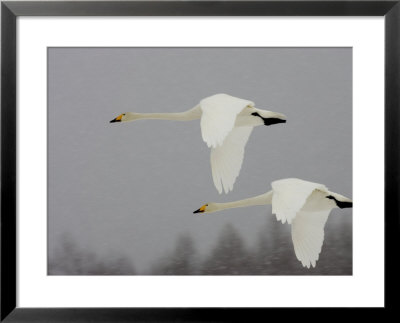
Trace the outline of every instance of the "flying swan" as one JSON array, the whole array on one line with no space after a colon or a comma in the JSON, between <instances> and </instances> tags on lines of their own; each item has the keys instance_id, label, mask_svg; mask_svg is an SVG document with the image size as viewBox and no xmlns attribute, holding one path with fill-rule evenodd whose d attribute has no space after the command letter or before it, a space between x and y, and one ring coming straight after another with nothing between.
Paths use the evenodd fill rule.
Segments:
<instances>
[{"instance_id":1,"label":"flying swan","mask_svg":"<svg viewBox=\"0 0 400 323\"><path fill-rule=\"evenodd\" d=\"M213 181L217 190L221 194L223 190L227 193L233 189L234 182L239 174L242 165L244 154L244 149L252 130L256 126L263 125L267 126L286 122L286 116L282 114L265 110L257 109L252 101L242 99L225 94L218 94L202 99L198 105L188 111L177 113L139 113L129 112L123 113L114 119L109 123L122 122L126 122L143 119L157 119L183 121L187 121L200 119L201 131L203 139L211 149L211 154L210 158L211 164Z\"/></svg>"},{"instance_id":2,"label":"flying swan","mask_svg":"<svg viewBox=\"0 0 400 323\"><path fill-rule=\"evenodd\" d=\"M227 203L209 203L204 205L193 213L210 213L226 209L249 206L272 204L272 213L276 215L277 220L283 223L288 222L291 226L292 239L296 256L303 266L309 268L311 266L315 267L323 244L324 236L324 227L330 213L333 208L352 208L352 200L337 193L331 192L323 185L294 178L290 178L271 182L272 190L264 194L246 199Z\"/></svg>"}]
</instances>

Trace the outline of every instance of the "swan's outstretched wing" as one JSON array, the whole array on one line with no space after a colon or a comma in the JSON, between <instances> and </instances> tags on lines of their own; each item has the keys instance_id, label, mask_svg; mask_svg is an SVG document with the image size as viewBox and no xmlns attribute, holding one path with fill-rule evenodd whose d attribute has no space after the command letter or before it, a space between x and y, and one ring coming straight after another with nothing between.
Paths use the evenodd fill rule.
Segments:
<instances>
[{"instance_id":1,"label":"swan's outstretched wing","mask_svg":"<svg viewBox=\"0 0 400 323\"><path fill-rule=\"evenodd\" d=\"M277 220L283 223L287 222L290 224L304 205L307 199L312 193L315 190L319 190L328 192L327 188L323 185L294 178L287 179L272 182L273 195L272 202L272 213L276 214Z\"/></svg>"},{"instance_id":2,"label":"swan's outstretched wing","mask_svg":"<svg viewBox=\"0 0 400 323\"><path fill-rule=\"evenodd\" d=\"M324 227L328 218L331 209L317 212L305 212L301 211L297 213L297 215L293 221L291 230L292 232L292 239L296 256L303 266L309 268L311 266L315 267L316 262L319 258L324 239Z\"/></svg>"},{"instance_id":3,"label":"swan's outstretched wing","mask_svg":"<svg viewBox=\"0 0 400 323\"><path fill-rule=\"evenodd\" d=\"M219 193L224 189L225 193L227 193L233 189L234 182L239 174L242 165L244 154L245 146L254 127L235 127L225 139L222 145L211 149L211 154L210 158L211 164L213 181Z\"/></svg>"},{"instance_id":4,"label":"swan's outstretched wing","mask_svg":"<svg viewBox=\"0 0 400 323\"><path fill-rule=\"evenodd\" d=\"M214 147L214 148L223 144L224 140L234 127L237 115L247 106L254 106L253 102L224 94L217 94L215 95L201 100L200 105L202 110L201 125L202 137L209 147Z\"/></svg>"}]
</instances>

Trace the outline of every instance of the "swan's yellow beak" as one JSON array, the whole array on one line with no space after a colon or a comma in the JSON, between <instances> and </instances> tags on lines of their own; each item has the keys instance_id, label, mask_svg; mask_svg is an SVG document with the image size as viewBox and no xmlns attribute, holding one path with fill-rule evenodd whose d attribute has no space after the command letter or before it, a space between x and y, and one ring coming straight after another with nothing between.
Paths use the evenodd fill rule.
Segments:
<instances>
[{"instance_id":1,"label":"swan's yellow beak","mask_svg":"<svg viewBox=\"0 0 400 323\"><path fill-rule=\"evenodd\" d=\"M110 121L110 123L118 122L121 122L121 120L124 115L125 114L122 114Z\"/></svg>"},{"instance_id":2,"label":"swan's yellow beak","mask_svg":"<svg viewBox=\"0 0 400 323\"><path fill-rule=\"evenodd\" d=\"M197 210L193 212L194 214L197 213L204 213L206 209L206 207L209 205L207 204L204 205Z\"/></svg>"}]
</instances>

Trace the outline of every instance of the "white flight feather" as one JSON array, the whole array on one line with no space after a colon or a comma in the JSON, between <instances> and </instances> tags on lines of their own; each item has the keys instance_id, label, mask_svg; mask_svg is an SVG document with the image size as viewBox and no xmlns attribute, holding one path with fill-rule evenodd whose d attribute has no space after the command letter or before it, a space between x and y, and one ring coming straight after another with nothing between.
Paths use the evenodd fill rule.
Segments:
<instances>
[{"instance_id":1,"label":"white flight feather","mask_svg":"<svg viewBox=\"0 0 400 323\"><path fill-rule=\"evenodd\" d=\"M211 155L212 177L218 192L222 193L222 191L228 192L232 190L235 181L239 173L243 161L244 147L249 137L252 127L264 125L267 118L278 119L285 123L286 117L282 114L266 110L256 109L253 102L248 100L242 99L225 94L215 94L215 95L202 99L198 105L187 111L175 113L143 113L127 112L122 114L109 122L126 122L144 119L152 119L186 121L200 119L202 138L211 149Z\"/></svg>"},{"instance_id":2,"label":"white flight feather","mask_svg":"<svg viewBox=\"0 0 400 323\"><path fill-rule=\"evenodd\" d=\"M311 266L315 267L316 262L319 258L319 255L321 251L324 239L324 227L331 211L331 209L315 212L309 212L299 211L293 220L291 229L292 235L292 239L296 256L299 261L301 261L302 265L308 268Z\"/></svg>"},{"instance_id":3,"label":"white flight feather","mask_svg":"<svg viewBox=\"0 0 400 323\"><path fill-rule=\"evenodd\" d=\"M327 197L333 196L338 201L352 203L351 199L337 193L331 192L323 185L294 178L290 178L271 182L272 190L264 194L246 199L224 203L207 203L203 212L210 213L226 209L256 205L265 205L272 204L272 213L275 214L278 221L291 223L291 231L295 254L298 259L306 268L315 267L321 251L324 239L324 227L332 209L338 207L335 201ZM228 178L226 183L221 184L221 178L226 175L226 169L216 161L214 162L221 171L213 171L213 177L215 184L220 190L227 188L231 188L232 179ZM241 138L247 137L242 133L242 134L236 133ZM247 139L251 132L251 126L248 130ZM244 148L245 142L237 145ZM230 143L235 146L233 139ZM230 154L225 154L228 159ZM352 208L352 204L348 206Z\"/></svg>"},{"instance_id":4,"label":"white flight feather","mask_svg":"<svg viewBox=\"0 0 400 323\"><path fill-rule=\"evenodd\" d=\"M306 267L315 266L322 248L324 237L324 227L329 215L330 211L334 208L334 204L325 198L331 193L324 185L292 178L272 182L271 186L273 187L272 208L272 213L276 214L277 220L279 221L291 223L292 239L296 256L299 261Z\"/></svg>"},{"instance_id":5,"label":"white flight feather","mask_svg":"<svg viewBox=\"0 0 400 323\"><path fill-rule=\"evenodd\" d=\"M201 122L200 121L201 127L202 137L209 147L216 147L222 145L227 135L231 132L235 125L237 115L245 108L248 106L255 106L252 101L242 99L225 94L216 94L200 101L200 106L202 111Z\"/></svg>"},{"instance_id":6,"label":"white flight feather","mask_svg":"<svg viewBox=\"0 0 400 323\"><path fill-rule=\"evenodd\" d=\"M236 179L238 177L243 162L245 146L254 127L235 127L228 135L225 139L222 145L211 149L210 160L211 164L213 181L219 193L222 193L222 188L227 193L232 190Z\"/></svg>"},{"instance_id":7,"label":"white flight feather","mask_svg":"<svg viewBox=\"0 0 400 323\"><path fill-rule=\"evenodd\" d=\"M296 216L297 212L301 209L312 192L317 189L323 191L328 192L327 188L323 185L293 178L289 178L272 182L271 185L273 190L272 207L272 213L276 214L277 220L283 223L287 221L289 225Z\"/></svg>"}]
</instances>

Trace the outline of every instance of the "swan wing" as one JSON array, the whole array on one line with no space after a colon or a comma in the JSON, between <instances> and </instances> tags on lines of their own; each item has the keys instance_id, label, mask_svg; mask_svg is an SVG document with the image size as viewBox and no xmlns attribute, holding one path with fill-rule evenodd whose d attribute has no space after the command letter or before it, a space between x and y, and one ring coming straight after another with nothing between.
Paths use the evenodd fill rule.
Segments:
<instances>
[{"instance_id":1,"label":"swan wing","mask_svg":"<svg viewBox=\"0 0 400 323\"><path fill-rule=\"evenodd\" d=\"M277 220L283 223L287 222L290 224L304 205L307 199L312 193L315 190L319 190L328 192L327 188L324 185L293 178L279 180L271 183L273 191L272 204L272 213L276 214Z\"/></svg>"},{"instance_id":2,"label":"swan wing","mask_svg":"<svg viewBox=\"0 0 400 323\"><path fill-rule=\"evenodd\" d=\"M291 232L292 230L292 239L296 256L303 266L309 268L311 266L315 267L316 262L319 258L319 255L321 251L324 239L324 227L328 218L331 209L317 212L309 212L299 211L292 223Z\"/></svg>"},{"instance_id":3,"label":"swan wing","mask_svg":"<svg viewBox=\"0 0 400 323\"><path fill-rule=\"evenodd\" d=\"M214 148L223 144L224 140L234 127L237 115L247 106L254 106L254 103L250 101L238 98L225 94L217 94L200 101L200 106L202 110L201 125L202 138L207 143L208 147L214 147Z\"/></svg>"},{"instance_id":4,"label":"swan wing","mask_svg":"<svg viewBox=\"0 0 400 323\"><path fill-rule=\"evenodd\" d=\"M225 139L222 145L211 149L210 162L211 160L212 175L215 186L221 195L223 189L227 193L232 190L236 179L240 172L244 156L245 146L251 134L253 127L235 127L228 135Z\"/></svg>"}]
</instances>

